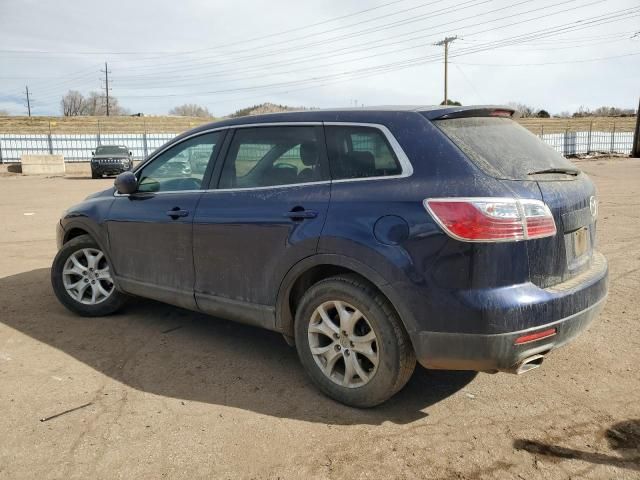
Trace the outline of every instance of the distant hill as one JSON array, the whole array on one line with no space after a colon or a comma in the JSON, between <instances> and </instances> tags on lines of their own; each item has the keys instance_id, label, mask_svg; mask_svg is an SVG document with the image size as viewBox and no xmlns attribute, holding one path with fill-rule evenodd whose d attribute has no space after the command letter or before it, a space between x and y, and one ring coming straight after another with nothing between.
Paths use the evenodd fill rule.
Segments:
<instances>
[{"instance_id":1,"label":"distant hill","mask_svg":"<svg viewBox=\"0 0 640 480\"><path fill-rule=\"evenodd\" d=\"M258 115L262 114L283 112L292 111L306 110L309 108L303 107L294 107L283 105L279 105L267 102L261 104L248 107L239 110L229 115L230 118L234 118L253 115Z\"/></svg>"}]
</instances>

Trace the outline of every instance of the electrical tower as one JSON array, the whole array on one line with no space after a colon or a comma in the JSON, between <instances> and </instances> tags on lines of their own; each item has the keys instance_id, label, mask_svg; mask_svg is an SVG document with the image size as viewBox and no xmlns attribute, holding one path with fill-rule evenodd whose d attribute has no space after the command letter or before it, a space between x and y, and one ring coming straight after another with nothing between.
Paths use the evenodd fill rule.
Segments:
<instances>
[{"instance_id":1,"label":"electrical tower","mask_svg":"<svg viewBox=\"0 0 640 480\"><path fill-rule=\"evenodd\" d=\"M25 86L26 101L26 105L28 112L28 116L31 117L31 102L30 93L28 87L29 86Z\"/></svg>"},{"instance_id":2,"label":"electrical tower","mask_svg":"<svg viewBox=\"0 0 640 480\"><path fill-rule=\"evenodd\" d=\"M110 92L109 81L109 73L112 73L108 70L108 66L106 61L105 64L105 69L100 71L105 74L105 83L104 90L105 88L106 110L106 116L110 116L109 90Z\"/></svg>"},{"instance_id":3,"label":"electrical tower","mask_svg":"<svg viewBox=\"0 0 640 480\"><path fill-rule=\"evenodd\" d=\"M450 37L446 37L441 41L434 44L436 46L444 46L444 98L443 105L448 105L448 52L449 44L458 39L457 35Z\"/></svg>"}]
</instances>

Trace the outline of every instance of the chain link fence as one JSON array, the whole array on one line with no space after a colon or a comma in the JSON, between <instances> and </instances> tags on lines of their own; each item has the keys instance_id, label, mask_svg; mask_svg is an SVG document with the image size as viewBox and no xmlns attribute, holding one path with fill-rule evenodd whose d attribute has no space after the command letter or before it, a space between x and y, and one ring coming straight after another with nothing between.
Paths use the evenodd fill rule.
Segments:
<instances>
[{"instance_id":1,"label":"chain link fence","mask_svg":"<svg viewBox=\"0 0 640 480\"><path fill-rule=\"evenodd\" d=\"M131 151L135 160L142 160L159 147L176 136L176 133L114 133L80 134L0 134L0 163L19 163L22 155L31 154L62 154L67 162L85 162L90 160L92 152L98 145L124 145ZM591 153L622 154L631 154L633 140L633 131L616 131L615 124L608 130L595 130L589 129L582 131L567 130L563 132L553 133L545 133L543 128L534 132L544 141L560 153L567 156Z\"/></svg>"}]
</instances>

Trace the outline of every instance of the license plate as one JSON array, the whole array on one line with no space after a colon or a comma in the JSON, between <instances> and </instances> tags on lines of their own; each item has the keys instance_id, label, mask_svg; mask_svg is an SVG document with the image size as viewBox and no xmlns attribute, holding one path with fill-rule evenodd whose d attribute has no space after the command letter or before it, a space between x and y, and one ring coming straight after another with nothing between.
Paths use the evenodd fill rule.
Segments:
<instances>
[{"instance_id":1,"label":"license plate","mask_svg":"<svg viewBox=\"0 0 640 480\"><path fill-rule=\"evenodd\" d=\"M573 237L574 255L576 258L581 256L588 252L589 246L589 230L585 227L573 233Z\"/></svg>"}]
</instances>

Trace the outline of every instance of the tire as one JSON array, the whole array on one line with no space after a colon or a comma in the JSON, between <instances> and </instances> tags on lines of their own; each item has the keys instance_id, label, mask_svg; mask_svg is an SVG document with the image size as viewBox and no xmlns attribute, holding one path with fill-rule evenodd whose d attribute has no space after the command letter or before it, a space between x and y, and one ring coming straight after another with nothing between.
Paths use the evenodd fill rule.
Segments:
<instances>
[{"instance_id":1,"label":"tire","mask_svg":"<svg viewBox=\"0 0 640 480\"><path fill-rule=\"evenodd\" d=\"M99 175L93 170L92 169L91 174L92 179L96 179L102 176L100 175Z\"/></svg>"},{"instance_id":2,"label":"tire","mask_svg":"<svg viewBox=\"0 0 640 480\"><path fill-rule=\"evenodd\" d=\"M117 290L111 277L111 270L105 255L95 241L88 235L81 235L64 244L54 259L51 270L51 280L54 292L59 301L69 310L82 316L93 317L110 315L120 309L126 301L126 296Z\"/></svg>"},{"instance_id":3,"label":"tire","mask_svg":"<svg viewBox=\"0 0 640 480\"><path fill-rule=\"evenodd\" d=\"M301 299L295 315L295 332L296 346L301 363L315 385L328 396L346 405L363 408L371 407L381 404L403 388L413 373L416 361L410 340L397 314L387 299L375 289L356 275L340 275L325 279L311 286ZM347 362L352 363L347 371Z\"/></svg>"}]
</instances>

